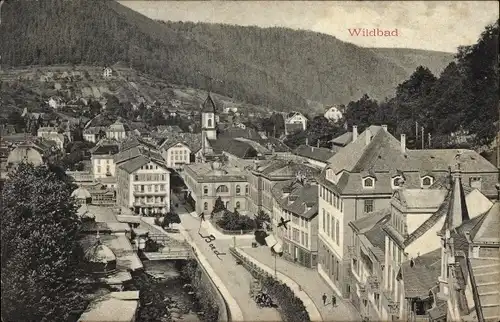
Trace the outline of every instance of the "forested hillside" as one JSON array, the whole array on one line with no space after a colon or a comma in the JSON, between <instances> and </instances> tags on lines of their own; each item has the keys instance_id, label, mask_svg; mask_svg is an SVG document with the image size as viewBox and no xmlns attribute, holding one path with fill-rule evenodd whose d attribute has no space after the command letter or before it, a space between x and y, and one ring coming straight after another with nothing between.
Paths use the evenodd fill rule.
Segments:
<instances>
[{"instance_id":1,"label":"forested hillside","mask_svg":"<svg viewBox=\"0 0 500 322\"><path fill-rule=\"evenodd\" d=\"M409 71L416 67L407 55L395 54L397 50L387 55L374 49L361 48L324 34L280 28L264 28L186 23L158 23L113 1L53 0L36 1L19 0L6 2L2 9L2 23L0 27L0 36L2 64L11 66L65 64L81 64L107 65L122 62L136 69L162 78L169 82L204 89L211 87L213 91L239 100L280 110L308 110L307 100L320 102L324 104L345 103L358 98L364 93L376 98L383 98L393 93L395 86L409 76ZM451 54L430 52L426 60L434 71L444 67L443 60L452 60Z\"/></svg>"}]
</instances>

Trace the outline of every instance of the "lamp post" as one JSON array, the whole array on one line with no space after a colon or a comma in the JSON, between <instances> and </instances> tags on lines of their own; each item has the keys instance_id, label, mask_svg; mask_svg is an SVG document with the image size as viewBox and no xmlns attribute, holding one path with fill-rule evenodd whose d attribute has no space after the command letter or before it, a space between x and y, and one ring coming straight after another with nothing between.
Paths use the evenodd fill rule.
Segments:
<instances>
[{"instance_id":1,"label":"lamp post","mask_svg":"<svg viewBox=\"0 0 500 322\"><path fill-rule=\"evenodd\" d=\"M274 269L275 277L277 280L277 253L274 253Z\"/></svg>"}]
</instances>

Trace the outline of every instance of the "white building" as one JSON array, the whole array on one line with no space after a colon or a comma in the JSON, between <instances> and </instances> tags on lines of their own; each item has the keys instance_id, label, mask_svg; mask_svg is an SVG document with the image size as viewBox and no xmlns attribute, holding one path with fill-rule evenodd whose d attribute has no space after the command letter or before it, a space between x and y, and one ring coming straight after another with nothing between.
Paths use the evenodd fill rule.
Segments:
<instances>
[{"instance_id":1,"label":"white building","mask_svg":"<svg viewBox=\"0 0 500 322\"><path fill-rule=\"evenodd\" d=\"M124 124L118 120L117 119L114 123L109 126L106 130L106 137L110 139L121 140L127 138L129 130L128 125Z\"/></svg>"},{"instance_id":2,"label":"white building","mask_svg":"<svg viewBox=\"0 0 500 322\"><path fill-rule=\"evenodd\" d=\"M166 164L142 155L118 165L117 170L117 205L131 209L137 213L143 215L166 213L170 210L170 173L167 168Z\"/></svg>"},{"instance_id":3,"label":"white building","mask_svg":"<svg viewBox=\"0 0 500 322\"><path fill-rule=\"evenodd\" d=\"M343 115L338 106L333 106L329 108L328 108L324 115L325 118L331 121L336 122L340 120L343 116Z\"/></svg>"},{"instance_id":4,"label":"white building","mask_svg":"<svg viewBox=\"0 0 500 322\"><path fill-rule=\"evenodd\" d=\"M298 130L306 130L307 126L308 119L305 116L298 112L293 112L288 114L285 118L285 134L287 135L292 133Z\"/></svg>"},{"instance_id":5,"label":"white building","mask_svg":"<svg viewBox=\"0 0 500 322\"><path fill-rule=\"evenodd\" d=\"M111 68L107 67L103 69L103 76L104 78L108 78L112 76L113 74L113 70Z\"/></svg>"},{"instance_id":6,"label":"white building","mask_svg":"<svg viewBox=\"0 0 500 322\"><path fill-rule=\"evenodd\" d=\"M180 142L161 149L163 158L165 159L168 167L176 169L182 168L182 166L186 164L190 164L190 160L192 151L186 144Z\"/></svg>"},{"instance_id":7,"label":"white building","mask_svg":"<svg viewBox=\"0 0 500 322\"><path fill-rule=\"evenodd\" d=\"M114 156L118 151L118 146L111 144L103 144L97 146L91 150L91 157L92 171L94 179L110 177L114 177L116 173Z\"/></svg>"}]
</instances>

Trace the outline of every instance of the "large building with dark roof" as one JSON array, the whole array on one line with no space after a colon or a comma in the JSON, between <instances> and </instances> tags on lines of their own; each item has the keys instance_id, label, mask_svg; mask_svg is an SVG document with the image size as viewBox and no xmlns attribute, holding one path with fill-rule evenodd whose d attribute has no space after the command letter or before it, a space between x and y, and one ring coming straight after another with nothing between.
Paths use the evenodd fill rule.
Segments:
<instances>
[{"instance_id":1,"label":"large building with dark roof","mask_svg":"<svg viewBox=\"0 0 500 322\"><path fill-rule=\"evenodd\" d=\"M320 190L319 205L320 216L325 212L327 218L333 218L338 226L341 237L338 244L328 233L324 223L320 219L319 232L319 258L333 256L340 264L340 276L338 282L334 276L330 279L344 297L350 297L353 290L342 280L347 275L350 262L347 254L352 242L352 233L348 226L349 222L361 218L367 214L388 207L394 191L402 185L408 189L429 189L435 182L449 177L450 169L456 162L460 162L462 181L467 185L477 189L488 197L496 197L495 186L498 176L498 169L474 151L460 149L438 150L410 150L406 148L406 138L403 133L399 142L387 130L387 126L370 126L361 134L353 136L353 140L330 158L329 163L318 178ZM331 276L333 270L321 264L317 265L320 273Z\"/></svg>"}]
</instances>

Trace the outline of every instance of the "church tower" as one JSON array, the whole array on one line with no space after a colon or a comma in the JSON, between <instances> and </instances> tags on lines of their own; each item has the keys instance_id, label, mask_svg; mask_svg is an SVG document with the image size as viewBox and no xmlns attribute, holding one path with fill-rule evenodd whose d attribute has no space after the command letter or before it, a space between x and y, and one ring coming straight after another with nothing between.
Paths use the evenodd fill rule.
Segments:
<instances>
[{"instance_id":1,"label":"church tower","mask_svg":"<svg viewBox=\"0 0 500 322\"><path fill-rule=\"evenodd\" d=\"M214 140L217 138L216 131L216 109L215 104L209 93L207 97L202 106L201 114L202 128L202 133L204 137L210 140Z\"/></svg>"}]
</instances>

